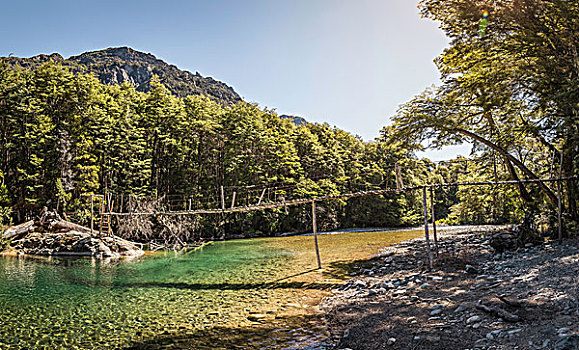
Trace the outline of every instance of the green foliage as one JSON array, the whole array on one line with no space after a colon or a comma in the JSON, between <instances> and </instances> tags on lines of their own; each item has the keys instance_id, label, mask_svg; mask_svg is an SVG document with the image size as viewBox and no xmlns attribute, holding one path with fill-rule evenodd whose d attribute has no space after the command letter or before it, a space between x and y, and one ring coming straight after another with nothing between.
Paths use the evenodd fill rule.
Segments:
<instances>
[{"instance_id":1,"label":"green foliage","mask_svg":"<svg viewBox=\"0 0 579 350\"><path fill-rule=\"evenodd\" d=\"M140 92L130 85L112 86L100 84L94 77L70 72L66 67L50 62L24 68L0 64L0 120L2 124L0 154L5 187L11 190L5 194L7 207L14 209L13 217L20 222L35 215L45 206L64 212L77 222L88 224L91 194L114 193L144 199L184 197L211 207L220 206L220 186L231 191L253 185L273 188L268 195L275 199L327 196L394 186L392 164L399 163L405 166L404 182L417 185L426 179L425 174L415 174L412 169L416 162L410 153L399 145L389 145L384 138L369 143L330 125L310 123L299 127L272 112L244 102L225 106L203 96L175 97L156 76L151 79L149 92ZM413 194L320 203L319 230L350 226L396 226L417 224L420 216L420 200ZM201 217L197 226L200 234L209 237L250 234L267 235L279 232L299 232L311 229L311 213L302 206L269 211L218 217ZM241 203L250 199L239 197Z\"/></svg>"},{"instance_id":2,"label":"green foliage","mask_svg":"<svg viewBox=\"0 0 579 350\"><path fill-rule=\"evenodd\" d=\"M508 180L545 178L553 175L552 169L558 170L558 159L563 155L562 176L569 177L575 175L578 161L579 99L579 67L577 63L577 53L579 25L579 6L574 2L558 0L552 1L539 1L529 0L493 2L422 0L419 6L423 15L441 23L441 27L451 40L450 45L436 61L444 82L441 86L429 88L399 109L392 126L384 128L383 136L392 142L402 142L407 148L421 149L426 142L432 148L469 142L474 143L473 151L483 158L480 176L463 180ZM462 189L456 194L460 204L457 203L449 220L461 222L485 222L490 214L500 221L519 215L519 209L531 212L556 208L557 198L554 190L546 185L521 185L515 193L509 191L503 192L504 198L490 198L488 194L475 190ZM574 181L567 181L565 188L567 210L573 219L577 219L577 189ZM478 24L486 9L490 14L484 36L477 34ZM508 214L492 212L489 203L503 203ZM512 204L516 192L522 204Z\"/></svg>"}]
</instances>

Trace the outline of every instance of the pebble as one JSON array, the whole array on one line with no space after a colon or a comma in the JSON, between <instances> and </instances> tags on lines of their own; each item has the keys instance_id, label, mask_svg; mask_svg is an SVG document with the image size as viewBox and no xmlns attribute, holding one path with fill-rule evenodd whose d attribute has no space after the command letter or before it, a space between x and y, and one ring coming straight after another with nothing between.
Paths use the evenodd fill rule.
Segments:
<instances>
[{"instance_id":1,"label":"pebble","mask_svg":"<svg viewBox=\"0 0 579 350\"><path fill-rule=\"evenodd\" d=\"M442 310L439 308L432 310L430 313L431 316L435 316L441 314Z\"/></svg>"},{"instance_id":2,"label":"pebble","mask_svg":"<svg viewBox=\"0 0 579 350\"><path fill-rule=\"evenodd\" d=\"M387 342L387 346L391 346L395 344L396 340L397 339L392 337L388 339Z\"/></svg>"},{"instance_id":3,"label":"pebble","mask_svg":"<svg viewBox=\"0 0 579 350\"><path fill-rule=\"evenodd\" d=\"M454 312L457 313L463 312L464 311L468 309L469 309L469 304L465 303L461 303L455 310Z\"/></svg>"},{"instance_id":4,"label":"pebble","mask_svg":"<svg viewBox=\"0 0 579 350\"><path fill-rule=\"evenodd\" d=\"M426 338L427 341L430 342L439 342L441 339L441 337L436 335L427 335Z\"/></svg>"},{"instance_id":5,"label":"pebble","mask_svg":"<svg viewBox=\"0 0 579 350\"><path fill-rule=\"evenodd\" d=\"M478 273L478 270L471 265L469 264L468 263L465 267L465 271L468 273L470 273L474 274Z\"/></svg>"},{"instance_id":6,"label":"pebble","mask_svg":"<svg viewBox=\"0 0 579 350\"><path fill-rule=\"evenodd\" d=\"M490 340L494 340L494 339L499 337L502 331L503 330L495 330L486 334L486 338Z\"/></svg>"},{"instance_id":7,"label":"pebble","mask_svg":"<svg viewBox=\"0 0 579 350\"><path fill-rule=\"evenodd\" d=\"M477 322L481 320L481 317L477 315L476 315L474 316L473 316L467 319L466 323L469 324Z\"/></svg>"},{"instance_id":8,"label":"pebble","mask_svg":"<svg viewBox=\"0 0 579 350\"><path fill-rule=\"evenodd\" d=\"M509 331L506 333L510 336L512 336L516 334L521 332L523 330L521 329L514 329Z\"/></svg>"},{"instance_id":9,"label":"pebble","mask_svg":"<svg viewBox=\"0 0 579 350\"><path fill-rule=\"evenodd\" d=\"M559 336L563 336L570 331L570 328L565 327L563 328L559 328L557 332Z\"/></svg>"}]
</instances>

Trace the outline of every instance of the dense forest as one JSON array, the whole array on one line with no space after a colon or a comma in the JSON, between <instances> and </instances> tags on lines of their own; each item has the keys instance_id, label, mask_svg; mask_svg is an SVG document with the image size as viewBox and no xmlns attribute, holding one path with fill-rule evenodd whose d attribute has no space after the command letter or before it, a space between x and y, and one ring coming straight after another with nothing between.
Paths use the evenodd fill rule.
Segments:
<instances>
[{"instance_id":1,"label":"dense forest","mask_svg":"<svg viewBox=\"0 0 579 350\"><path fill-rule=\"evenodd\" d=\"M380 138L370 143L329 125L312 123L297 125L271 111L243 102L227 106L201 96L175 97L159 81L153 81L150 92L139 92L131 85L103 85L90 75L75 74L55 62L28 67L0 66L0 96L2 205L14 222L23 222L47 206L67 214L71 220L86 224L89 218L90 194L115 193L149 201L178 196L193 198L198 207L219 207L220 188L243 190L251 186L272 189L274 196L301 198L395 187L395 164L399 165L402 179L406 186L427 183L435 164L415 158L405 147ZM320 207L320 228L325 229L358 226L403 226L420 223L420 202L414 193L323 203ZM192 231L188 237L203 235L212 237L230 234L265 235L282 232L307 231L312 220L306 207L290 207L285 209L217 217L189 217L184 219ZM440 181L452 181L457 173L439 165L437 169ZM441 199L441 212L445 213L454 202Z\"/></svg>"},{"instance_id":2,"label":"dense forest","mask_svg":"<svg viewBox=\"0 0 579 350\"><path fill-rule=\"evenodd\" d=\"M91 194L113 193L161 206L168 197L194 201L196 207L219 207L221 191L244 193L272 190L274 198L303 198L396 187L396 171L406 186L432 183L529 179L576 176L579 141L579 61L577 57L579 5L566 1L516 1L517 6L496 4L490 12L488 28L481 33L477 25L484 8L469 1L422 0L420 7L423 15L439 22L452 43L436 61L444 84L429 89L402 106L378 139L368 142L328 124L296 123L258 105L244 102L224 103L202 96L175 96L157 79L151 80L149 91L138 91L133 84L105 85L94 76L75 71L58 62L19 66L4 60L0 64L0 204L5 222L23 222L47 206L67 214L72 221L87 224ZM553 223L553 209L557 207L557 187L549 183L508 186L446 188L435 193L437 217L450 224L513 222L530 213L544 223ZM418 193L404 193L321 203L320 228L417 225L421 219L421 199ZM310 229L311 218L307 207L292 207L242 214L183 218L181 222L189 228L188 238L246 235L269 235L282 232L302 232ZM415 157L414 152L426 146L434 148L465 142L473 143L473 158L437 163ZM577 220L576 181L568 180L562 186L567 225ZM256 199L249 195L240 202Z\"/></svg>"}]
</instances>

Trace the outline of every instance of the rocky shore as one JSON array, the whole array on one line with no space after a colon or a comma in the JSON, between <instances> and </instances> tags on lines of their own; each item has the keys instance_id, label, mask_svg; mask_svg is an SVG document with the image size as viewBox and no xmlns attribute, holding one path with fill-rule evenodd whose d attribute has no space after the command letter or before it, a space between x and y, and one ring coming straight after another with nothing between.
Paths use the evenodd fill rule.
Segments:
<instances>
[{"instance_id":1,"label":"rocky shore","mask_svg":"<svg viewBox=\"0 0 579 350\"><path fill-rule=\"evenodd\" d=\"M423 239L410 240L384 250L373 260L356 263L352 278L322 303L333 346L337 349L548 349L564 350L579 349L579 240L567 240L561 245L553 241L540 245L526 244L514 251L506 251L499 254L489 244L489 232L444 233L439 242L439 253L435 269L428 272Z\"/></svg>"},{"instance_id":2,"label":"rocky shore","mask_svg":"<svg viewBox=\"0 0 579 350\"><path fill-rule=\"evenodd\" d=\"M101 235L97 232L90 229L61 219L59 215L53 212L44 212L35 219L19 225L8 228L2 235L2 239L9 242L8 248L0 254L13 255L27 254L32 255L89 256L114 258L125 257L139 257L145 253L134 243L113 235Z\"/></svg>"}]
</instances>

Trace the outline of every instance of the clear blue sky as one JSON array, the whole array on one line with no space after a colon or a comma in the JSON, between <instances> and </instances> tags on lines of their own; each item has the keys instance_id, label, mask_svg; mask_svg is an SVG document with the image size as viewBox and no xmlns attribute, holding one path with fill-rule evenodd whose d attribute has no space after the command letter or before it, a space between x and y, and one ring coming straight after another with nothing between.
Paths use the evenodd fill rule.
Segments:
<instances>
[{"instance_id":1,"label":"clear blue sky","mask_svg":"<svg viewBox=\"0 0 579 350\"><path fill-rule=\"evenodd\" d=\"M232 86L245 100L276 109L281 114L300 115L311 121L328 122L371 141L400 105L430 85L437 83L439 76L433 60L449 42L434 22L420 18L416 0L186 0L173 1L133 0L66 1L62 0L42 1L21 0L4 3L0 15L0 55L26 57L42 53L58 52L66 57L88 51L118 46L129 46L152 54L178 67L221 80ZM449 158L456 152L445 151L427 154L434 159Z\"/></svg>"}]
</instances>

